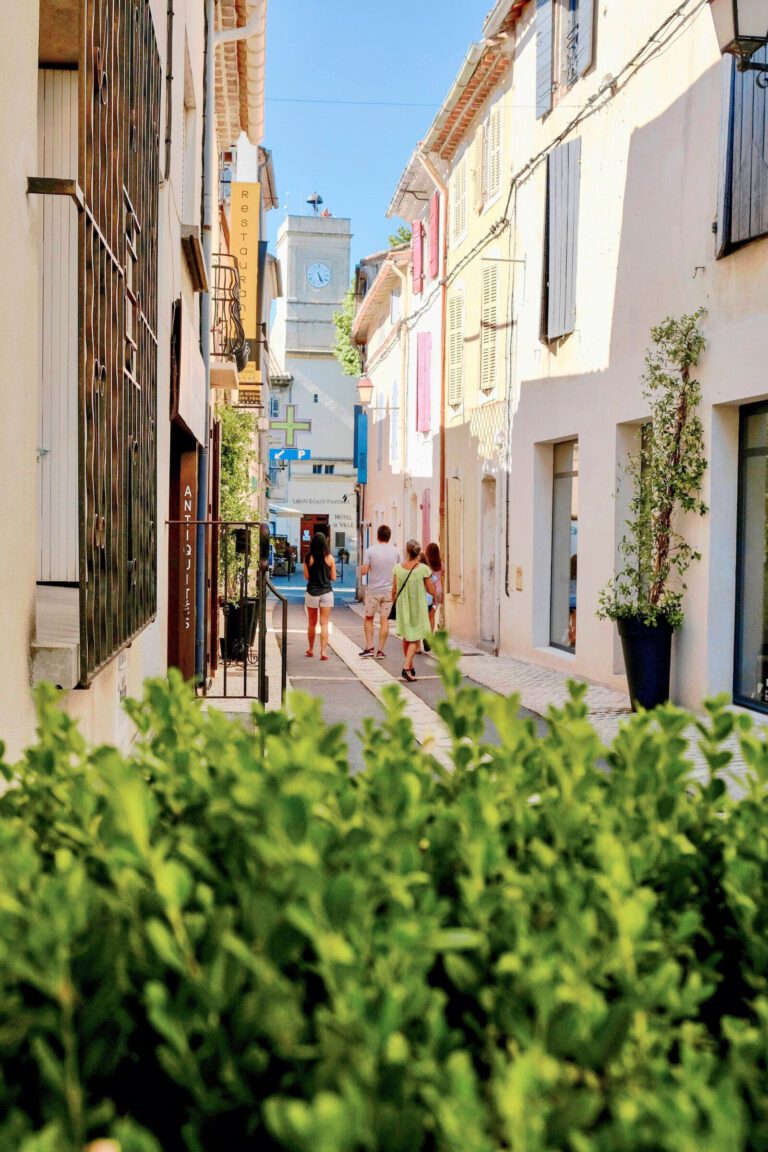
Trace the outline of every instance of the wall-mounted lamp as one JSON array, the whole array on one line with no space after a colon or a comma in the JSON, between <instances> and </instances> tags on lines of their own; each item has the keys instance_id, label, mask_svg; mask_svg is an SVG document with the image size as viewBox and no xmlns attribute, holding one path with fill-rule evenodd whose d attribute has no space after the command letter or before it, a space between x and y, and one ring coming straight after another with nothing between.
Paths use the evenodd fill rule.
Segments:
<instances>
[{"instance_id":1,"label":"wall-mounted lamp","mask_svg":"<svg viewBox=\"0 0 768 1152\"><path fill-rule=\"evenodd\" d=\"M385 411L394 412L399 410L396 406L382 407L370 407L370 403L373 397L374 385L368 377L363 376L358 381L357 387L358 395L358 400L362 407L371 412L380 412Z\"/></svg>"},{"instance_id":2,"label":"wall-mounted lamp","mask_svg":"<svg viewBox=\"0 0 768 1152\"><path fill-rule=\"evenodd\" d=\"M768 87L768 64L752 62L751 58L756 52L768 44L768 0L708 0L715 27L721 54L730 54L736 57L736 67L740 72L757 71L756 83L762 88Z\"/></svg>"},{"instance_id":3,"label":"wall-mounted lamp","mask_svg":"<svg viewBox=\"0 0 768 1152\"><path fill-rule=\"evenodd\" d=\"M363 376L358 380L357 387L359 403L364 407L368 407L372 398L374 387L372 381L367 377Z\"/></svg>"}]
</instances>

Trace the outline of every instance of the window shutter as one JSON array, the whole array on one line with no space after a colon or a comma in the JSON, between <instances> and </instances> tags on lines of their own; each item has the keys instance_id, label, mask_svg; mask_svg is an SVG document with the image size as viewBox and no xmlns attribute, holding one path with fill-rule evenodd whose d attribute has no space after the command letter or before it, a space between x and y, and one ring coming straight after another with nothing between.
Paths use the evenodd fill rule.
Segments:
<instances>
[{"instance_id":1,"label":"window shutter","mask_svg":"<svg viewBox=\"0 0 768 1152\"><path fill-rule=\"evenodd\" d=\"M481 372L480 387L483 392L489 392L495 387L497 380L497 330L498 326L497 309L498 287L498 266L494 264L484 264L482 271L481 334Z\"/></svg>"},{"instance_id":2,"label":"window shutter","mask_svg":"<svg viewBox=\"0 0 768 1152\"><path fill-rule=\"evenodd\" d=\"M399 389L397 381L393 381L390 394L390 409L389 413L390 427L390 462L394 464L398 463L399 455L399 414L398 405Z\"/></svg>"},{"instance_id":3,"label":"window shutter","mask_svg":"<svg viewBox=\"0 0 768 1152\"><path fill-rule=\"evenodd\" d=\"M502 164L502 107L498 105L491 110L488 129L488 169L487 186L488 198L491 199L498 193L501 186Z\"/></svg>"},{"instance_id":4,"label":"window shutter","mask_svg":"<svg viewBox=\"0 0 768 1152\"><path fill-rule=\"evenodd\" d=\"M553 0L537 0L536 15L536 49L537 57L536 80L536 117L541 118L552 110L553 64Z\"/></svg>"},{"instance_id":5,"label":"window shutter","mask_svg":"<svg viewBox=\"0 0 768 1152\"><path fill-rule=\"evenodd\" d=\"M466 155L458 165L455 172L454 187L454 230L454 241L462 237L466 229Z\"/></svg>"},{"instance_id":6,"label":"window shutter","mask_svg":"<svg viewBox=\"0 0 768 1152\"><path fill-rule=\"evenodd\" d=\"M486 128L482 123L478 128L474 143L474 159L472 175L473 191L473 207L476 212L481 212L486 199Z\"/></svg>"},{"instance_id":7,"label":"window shutter","mask_svg":"<svg viewBox=\"0 0 768 1152\"><path fill-rule=\"evenodd\" d=\"M580 78L588 70L592 63L593 55L594 27L596 0L579 0L577 17L578 23L577 58L577 73Z\"/></svg>"},{"instance_id":8,"label":"window shutter","mask_svg":"<svg viewBox=\"0 0 768 1152\"><path fill-rule=\"evenodd\" d=\"M412 268L413 290L416 295L422 294L423 286L423 226L421 221L415 221L412 226L412 237L411 241L412 259Z\"/></svg>"},{"instance_id":9,"label":"window shutter","mask_svg":"<svg viewBox=\"0 0 768 1152\"><path fill-rule=\"evenodd\" d=\"M422 546L425 549L427 545L432 540L431 531L431 489L428 488L423 491L421 504L422 518L421 530Z\"/></svg>"},{"instance_id":10,"label":"window shutter","mask_svg":"<svg viewBox=\"0 0 768 1152\"><path fill-rule=\"evenodd\" d=\"M449 476L447 486L447 590L450 594L461 596L463 592L463 492L461 479Z\"/></svg>"},{"instance_id":11,"label":"window shutter","mask_svg":"<svg viewBox=\"0 0 768 1152\"><path fill-rule=\"evenodd\" d=\"M718 182L718 202L716 252L717 259L724 255L730 243L732 196L733 124L735 60L733 56L727 54L722 60L722 98Z\"/></svg>"},{"instance_id":12,"label":"window shutter","mask_svg":"<svg viewBox=\"0 0 768 1152\"><path fill-rule=\"evenodd\" d=\"M766 138L766 92L755 83L754 72L740 73L734 69L732 125L730 242L736 244L764 235L768 230L768 148ZM767 63L767 52L762 49L752 57L756 63Z\"/></svg>"},{"instance_id":13,"label":"window shutter","mask_svg":"<svg viewBox=\"0 0 768 1152\"><path fill-rule=\"evenodd\" d=\"M431 423L431 333L418 333L417 338L417 384L416 407L416 431L426 433L430 431Z\"/></svg>"},{"instance_id":14,"label":"window shutter","mask_svg":"<svg viewBox=\"0 0 768 1152\"><path fill-rule=\"evenodd\" d=\"M460 406L462 401L463 379L463 299L462 293L458 293L449 300L449 314L448 349L449 361L448 402L450 406L455 408Z\"/></svg>"},{"instance_id":15,"label":"window shutter","mask_svg":"<svg viewBox=\"0 0 768 1152\"><path fill-rule=\"evenodd\" d=\"M430 200L429 219L429 268L430 278L438 278L440 265L439 252L439 228L440 200L439 193L435 192Z\"/></svg>"},{"instance_id":16,"label":"window shutter","mask_svg":"<svg viewBox=\"0 0 768 1152\"><path fill-rule=\"evenodd\" d=\"M576 269L579 199L581 141L577 138L553 150L549 157L548 174L549 187L548 191L549 207L548 232L549 237L547 339L554 339L573 331L575 327L576 297Z\"/></svg>"}]
</instances>

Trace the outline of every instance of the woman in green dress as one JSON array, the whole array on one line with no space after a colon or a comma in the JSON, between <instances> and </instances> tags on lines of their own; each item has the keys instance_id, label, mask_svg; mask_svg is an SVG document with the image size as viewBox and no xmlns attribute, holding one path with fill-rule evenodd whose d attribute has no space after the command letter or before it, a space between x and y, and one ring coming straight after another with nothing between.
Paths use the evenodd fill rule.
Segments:
<instances>
[{"instance_id":1,"label":"woman in green dress","mask_svg":"<svg viewBox=\"0 0 768 1152\"><path fill-rule=\"evenodd\" d=\"M429 566L420 562L420 543L412 539L405 544L406 561L395 566L393 572L392 598L396 605L396 634L402 638L405 665L402 670L402 678L409 683L417 679L413 667L413 658L421 641L431 635L427 601L427 594L434 596L435 588Z\"/></svg>"}]
</instances>

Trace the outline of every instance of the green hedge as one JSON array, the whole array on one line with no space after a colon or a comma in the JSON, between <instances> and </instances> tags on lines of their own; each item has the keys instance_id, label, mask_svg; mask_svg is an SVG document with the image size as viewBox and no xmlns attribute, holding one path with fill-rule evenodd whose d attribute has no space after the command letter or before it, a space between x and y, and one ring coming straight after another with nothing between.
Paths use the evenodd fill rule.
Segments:
<instances>
[{"instance_id":1,"label":"green hedge","mask_svg":"<svg viewBox=\"0 0 768 1152\"><path fill-rule=\"evenodd\" d=\"M768 1149L768 898L766 894L768 748L748 724L713 704L699 738L713 773L705 784L690 783L685 731L692 718L672 706L632 718L606 751L587 720L581 688L562 711L552 710L544 739L512 700L460 688L456 657L439 643L446 698L439 711L453 734L455 771L449 774L419 748L393 688L383 725L365 722L366 772L350 777L342 728L324 725L317 701L296 695L289 713L256 714L255 735L214 712L203 713L179 679L147 684L144 701L130 706L141 737L128 759L109 748L89 749L49 692L41 693L39 741L16 769L19 781L0 801L0 1148L4 1152L78 1152L97 1135L113 1135L127 1152L502 1152L736 1152ZM721 746L737 722L749 770L740 800L731 799L715 774L729 759ZM498 747L483 738L488 717L498 733Z\"/></svg>"}]
</instances>

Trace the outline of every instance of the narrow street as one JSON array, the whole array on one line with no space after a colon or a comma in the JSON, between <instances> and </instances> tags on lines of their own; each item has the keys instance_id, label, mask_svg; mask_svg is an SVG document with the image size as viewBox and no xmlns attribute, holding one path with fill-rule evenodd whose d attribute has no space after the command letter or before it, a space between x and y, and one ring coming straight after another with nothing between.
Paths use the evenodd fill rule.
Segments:
<instances>
[{"instance_id":1,"label":"narrow street","mask_svg":"<svg viewBox=\"0 0 768 1152\"><path fill-rule=\"evenodd\" d=\"M347 568L345 575L335 587L335 604L331 619L330 658L326 663L319 660L319 633L316 640L314 659L307 658L307 625L304 607L304 583L298 571L284 584L280 581L275 584L289 600L287 649L288 655L288 676L291 687L321 698L326 722L346 724L351 771L359 771L364 767L360 734L363 718L382 718L383 712L380 697L382 689L393 682L399 685L406 697L408 713L419 741L429 746L439 757L445 748L445 736L436 709L443 692L434 659L428 655L417 655L415 663L418 680L406 686L400 675L403 662L401 642L392 629L386 644L386 660L363 658L358 655L364 645L362 605L355 602L354 569ZM279 637L280 616L276 605L271 624ZM493 744L497 734L488 722L486 737ZM530 710L523 709L521 714L534 717L543 729L544 721ZM464 676L466 684L475 683L470 677Z\"/></svg>"}]
</instances>

